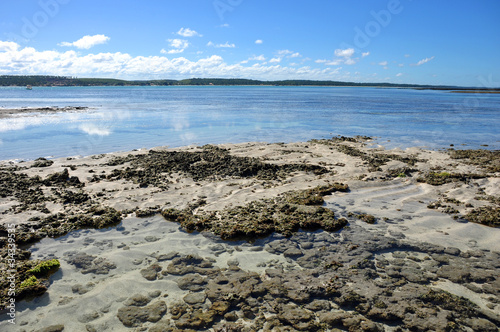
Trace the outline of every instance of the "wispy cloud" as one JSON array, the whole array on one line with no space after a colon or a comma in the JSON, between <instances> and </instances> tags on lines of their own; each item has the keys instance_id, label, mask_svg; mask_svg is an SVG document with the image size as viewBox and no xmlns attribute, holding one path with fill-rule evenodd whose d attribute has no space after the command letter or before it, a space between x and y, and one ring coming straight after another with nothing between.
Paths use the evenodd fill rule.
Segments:
<instances>
[{"instance_id":1,"label":"wispy cloud","mask_svg":"<svg viewBox=\"0 0 500 332\"><path fill-rule=\"evenodd\" d=\"M107 43L110 39L109 37L101 34L97 35L92 35L94 36L87 35L78 40L74 42L63 42L59 44L59 46L72 47L76 47L80 49L89 49L94 46L101 44Z\"/></svg>"},{"instance_id":2,"label":"wispy cloud","mask_svg":"<svg viewBox=\"0 0 500 332\"><path fill-rule=\"evenodd\" d=\"M231 43L227 42L223 44L216 44L211 41L210 40L207 44L207 46L211 47L220 48L234 48L236 47L234 43Z\"/></svg>"},{"instance_id":3,"label":"wispy cloud","mask_svg":"<svg viewBox=\"0 0 500 332\"><path fill-rule=\"evenodd\" d=\"M400 77L403 76L403 73L400 73L396 74L396 77Z\"/></svg>"},{"instance_id":4,"label":"wispy cloud","mask_svg":"<svg viewBox=\"0 0 500 332\"><path fill-rule=\"evenodd\" d=\"M434 59L435 57L436 56L431 56L433 57L423 59L414 64L411 64L411 66L419 66L428 62Z\"/></svg>"},{"instance_id":5,"label":"wispy cloud","mask_svg":"<svg viewBox=\"0 0 500 332\"><path fill-rule=\"evenodd\" d=\"M281 50L277 51L277 54L281 56L283 56L294 53L294 52L287 49L283 50Z\"/></svg>"},{"instance_id":6,"label":"wispy cloud","mask_svg":"<svg viewBox=\"0 0 500 332\"><path fill-rule=\"evenodd\" d=\"M184 51L184 49L173 49L166 51L168 50L162 49L161 49L160 53L165 54L176 54L183 53Z\"/></svg>"},{"instance_id":7,"label":"wispy cloud","mask_svg":"<svg viewBox=\"0 0 500 332\"><path fill-rule=\"evenodd\" d=\"M378 65L383 66L387 66L388 64L388 62L386 61L381 61L383 62L379 62Z\"/></svg>"},{"instance_id":8,"label":"wispy cloud","mask_svg":"<svg viewBox=\"0 0 500 332\"><path fill-rule=\"evenodd\" d=\"M255 44L263 44L263 40L259 39L255 41Z\"/></svg>"},{"instance_id":9,"label":"wispy cloud","mask_svg":"<svg viewBox=\"0 0 500 332\"><path fill-rule=\"evenodd\" d=\"M250 61L266 61L266 57L265 59L264 55L260 55L258 56L254 56L248 59Z\"/></svg>"},{"instance_id":10,"label":"wispy cloud","mask_svg":"<svg viewBox=\"0 0 500 332\"><path fill-rule=\"evenodd\" d=\"M361 54L363 55L362 56L363 58L371 54L369 53L371 52L365 52Z\"/></svg>"},{"instance_id":11,"label":"wispy cloud","mask_svg":"<svg viewBox=\"0 0 500 332\"><path fill-rule=\"evenodd\" d=\"M196 31L189 28L182 28L176 33L179 35L183 37L192 37L197 36L201 37L203 36Z\"/></svg>"}]
</instances>

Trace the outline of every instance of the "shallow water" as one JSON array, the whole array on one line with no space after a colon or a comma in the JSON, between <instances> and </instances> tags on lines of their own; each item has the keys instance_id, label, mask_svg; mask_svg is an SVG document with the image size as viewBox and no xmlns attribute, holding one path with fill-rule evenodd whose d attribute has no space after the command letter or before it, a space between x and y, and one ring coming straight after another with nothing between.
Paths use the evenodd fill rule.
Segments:
<instances>
[{"instance_id":1,"label":"shallow water","mask_svg":"<svg viewBox=\"0 0 500 332\"><path fill-rule=\"evenodd\" d=\"M62 267L50 278L51 284L47 293L28 302L23 300L17 304L16 327L8 324L6 315L2 315L0 322L0 331L16 331L20 325L29 331L52 325L65 324L65 330L76 331L84 331L91 313L99 310L99 317L91 319L92 323L102 326L106 326L105 330L124 330L123 326L116 316L117 309L122 307L125 299L137 293L142 294L159 290L169 306L190 292L179 289L176 282L178 277L170 275L151 281L145 279L139 272L152 264L163 260L157 255L176 252L182 255L196 255L212 259L215 267L226 268L237 261L241 269L261 273L271 266L294 268L298 265L288 262L283 255L276 255L263 250L265 243L274 239L270 237L252 244L241 241L223 241L207 234L193 233L189 234L181 230L178 224L166 221L160 216L148 218L127 218L119 226L103 230L90 229L75 231L56 239L46 238L31 246L32 259L59 259ZM105 259L117 266L105 274L92 272L88 273L68 262L78 253L83 253Z\"/></svg>"},{"instance_id":2,"label":"shallow water","mask_svg":"<svg viewBox=\"0 0 500 332\"><path fill-rule=\"evenodd\" d=\"M0 107L86 106L94 109L83 113L49 114L34 116L20 116L0 120L0 159L33 159L39 157L60 157L124 151L145 147L198 145L255 141L274 142L306 141L315 138L327 138L337 135L365 135L379 137L379 143L389 147L401 147L420 146L432 148L445 148L454 143L457 147L477 148L485 144L491 149L500 149L500 95L488 94L459 94L447 92L399 89L316 87L207 87L184 86L180 87L81 87L35 88L30 91L23 88L0 88Z\"/></svg>"}]
</instances>

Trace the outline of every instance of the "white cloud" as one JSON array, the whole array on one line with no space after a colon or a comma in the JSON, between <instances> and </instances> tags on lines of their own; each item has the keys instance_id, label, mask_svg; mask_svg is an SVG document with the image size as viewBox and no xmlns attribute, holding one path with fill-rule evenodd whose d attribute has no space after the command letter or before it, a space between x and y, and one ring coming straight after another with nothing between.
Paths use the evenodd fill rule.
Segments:
<instances>
[{"instance_id":1,"label":"white cloud","mask_svg":"<svg viewBox=\"0 0 500 332\"><path fill-rule=\"evenodd\" d=\"M165 54L176 54L183 53L184 51L184 49L173 49L166 51L168 50L162 49L160 52L160 53Z\"/></svg>"},{"instance_id":2,"label":"white cloud","mask_svg":"<svg viewBox=\"0 0 500 332\"><path fill-rule=\"evenodd\" d=\"M344 64L349 65L354 65L356 62L357 61L351 58L347 58L346 60L345 58Z\"/></svg>"},{"instance_id":3,"label":"white cloud","mask_svg":"<svg viewBox=\"0 0 500 332\"><path fill-rule=\"evenodd\" d=\"M88 134L89 135L104 136L108 136L112 133L109 128L101 127L97 126L99 125L91 124L83 124L79 126L79 129Z\"/></svg>"},{"instance_id":4,"label":"white cloud","mask_svg":"<svg viewBox=\"0 0 500 332\"><path fill-rule=\"evenodd\" d=\"M324 64L328 66L337 66L343 63L344 63L344 61L340 59L333 60L319 59L315 61L317 63Z\"/></svg>"},{"instance_id":5,"label":"white cloud","mask_svg":"<svg viewBox=\"0 0 500 332\"><path fill-rule=\"evenodd\" d=\"M263 44L263 40L262 40L259 39L255 41L255 44Z\"/></svg>"},{"instance_id":6,"label":"white cloud","mask_svg":"<svg viewBox=\"0 0 500 332\"><path fill-rule=\"evenodd\" d=\"M91 77L111 77L125 79L158 79L162 78L183 79L187 77L224 77L228 78L243 77L265 80L294 79L330 80L341 79L340 68L313 68L306 66L299 66L295 67L282 65L278 62L269 63L261 62L265 58L258 55L258 61L248 65L237 63L227 63L221 56L213 55L195 60L190 60L181 56L170 58L162 55L154 56L132 56L126 53L102 53L82 55L72 50L63 52L55 51L39 51L31 47L22 47L16 43L9 44L8 51L0 52L0 75L49 75ZM8 130L12 130L13 125L9 124ZM168 54L169 50L164 50L164 54ZM86 128L89 132L91 128Z\"/></svg>"},{"instance_id":7,"label":"white cloud","mask_svg":"<svg viewBox=\"0 0 500 332\"><path fill-rule=\"evenodd\" d=\"M403 75L403 73L399 73L395 76L398 77L404 76Z\"/></svg>"},{"instance_id":8,"label":"white cloud","mask_svg":"<svg viewBox=\"0 0 500 332\"><path fill-rule=\"evenodd\" d=\"M379 66L387 66L388 62L387 61L383 61L377 64L381 65Z\"/></svg>"},{"instance_id":9,"label":"white cloud","mask_svg":"<svg viewBox=\"0 0 500 332\"><path fill-rule=\"evenodd\" d=\"M63 42L58 45L60 46L64 46L69 47L73 46L78 48L81 49L89 49L94 46L101 44L107 43L110 39L110 38L104 35L100 34L98 35L92 35L94 36L87 35L78 40L74 42Z\"/></svg>"},{"instance_id":10,"label":"white cloud","mask_svg":"<svg viewBox=\"0 0 500 332\"><path fill-rule=\"evenodd\" d=\"M419 61L415 64L410 64L413 66L419 66L428 62L434 59L435 57L436 56L431 56L433 57L423 59Z\"/></svg>"},{"instance_id":11,"label":"white cloud","mask_svg":"<svg viewBox=\"0 0 500 332\"><path fill-rule=\"evenodd\" d=\"M168 39L168 43L169 42L171 47L179 49L184 49L188 47L189 45L190 44L186 41L188 40L178 39Z\"/></svg>"},{"instance_id":12,"label":"white cloud","mask_svg":"<svg viewBox=\"0 0 500 332\"><path fill-rule=\"evenodd\" d=\"M185 37L190 37L197 36L202 37L202 35L195 31L190 29L191 28L182 28L176 33L179 35Z\"/></svg>"},{"instance_id":13,"label":"white cloud","mask_svg":"<svg viewBox=\"0 0 500 332\"><path fill-rule=\"evenodd\" d=\"M291 58L295 58L303 56L298 52L297 52L295 53L294 53L289 56Z\"/></svg>"},{"instance_id":14,"label":"white cloud","mask_svg":"<svg viewBox=\"0 0 500 332\"><path fill-rule=\"evenodd\" d=\"M405 54L404 56L407 58L411 56L410 54Z\"/></svg>"},{"instance_id":15,"label":"white cloud","mask_svg":"<svg viewBox=\"0 0 500 332\"><path fill-rule=\"evenodd\" d=\"M366 56L370 55L370 52L364 52L363 54L362 52L362 57L366 57Z\"/></svg>"},{"instance_id":16,"label":"white cloud","mask_svg":"<svg viewBox=\"0 0 500 332\"><path fill-rule=\"evenodd\" d=\"M293 52L289 50L281 50L277 51L277 54L282 56L294 53L295 52Z\"/></svg>"},{"instance_id":17,"label":"white cloud","mask_svg":"<svg viewBox=\"0 0 500 332\"><path fill-rule=\"evenodd\" d=\"M336 49L334 53L336 57L344 57L348 58L352 56L354 54L355 50L353 48L350 48L346 49Z\"/></svg>"},{"instance_id":18,"label":"white cloud","mask_svg":"<svg viewBox=\"0 0 500 332\"><path fill-rule=\"evenodd\" d=\"M187 40L179 39L168 39L169 44L173 49L166 51L168 50L162 49L160 52L163 54L178 54L184 52L185 49L189 46L189 42Z\"/></svg>"},{"instance_id":19,"label":"white cloud","mask_svg":"<svg viewBox=\"0 0 500 332\"><path fill-rule=\"evenodd\" d=\"M275 57L277 58L273 58L268 62L273 63L279 63L283 60L282 59L281 57Z\"/></svg>"},{"instance_id":20,"label":"white cloud","mask_svg":"<svg viewBox=\"0 0 500 332\"><path fill-rule=\"evenodd\" d=\"M227 23L220 25L220 27L225 28L229 28L230 25Z\"/></svg>"},{"instance_id":21,"label":"white cloud","mask_svg":"<svg viewBox=\"0 0 500 332\"><path fill-rule=\"evenodd\" d=\"M227 42L224 44L216 44L211 41L210 40L207 44L207 46L211 47L220 48L234 48L236 47L234 43L230 44L231 43Z\"/></svg>"},{"instance_id":22,"label":"white cloud","mask_svg":"<svg viewBox=\"0 0 500 332\"><path fill-rule=\"evenodd\" d=\"M264 55L259 55L261 56L254 56L248 59L250 61L266 61L266 57L265 59Z\"/></svg>"},{"instance_id":23,"label":"white cloud","mask_svg":"<svg viewBox=\"0 0 500 332\"><path fill-rule=\"evenodd\" d=\"M18 51L16 50L20 47L19 46L17 43L13 42L8 42L0 41L0 52L9 52Z\"/></svg>"},{"instance_id":24,"label":"white cloud","mask_svg":"<svg viewBox=\"0 0 500 332\"><path fill-rule=\"evenodd\" d=\"M351 57L354 55L355 51L354 49L350 48L347 49L337 49L333 52L337 58L335 59L329 60L325 60L321 59L314 61L317 63L322 63L327 66L337 66L343 64L350 65L354 65L360 59Z\"/></svg>"}]
</instances>

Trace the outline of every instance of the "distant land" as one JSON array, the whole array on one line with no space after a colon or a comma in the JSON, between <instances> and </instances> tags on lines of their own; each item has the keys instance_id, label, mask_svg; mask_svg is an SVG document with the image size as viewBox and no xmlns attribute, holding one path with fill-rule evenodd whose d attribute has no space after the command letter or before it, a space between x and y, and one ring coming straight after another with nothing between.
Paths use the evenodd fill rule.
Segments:
<instances>
[{"instance_id":1,"label":"distant land","mask_svg":"<svg viewBox=\"0 0 500 332\"><path fill-rule=\"evenodd\" d=\"M364 83L333 81L294 80L265 81L248 79L224 78L195 78L179 80L166 79L152 80L125 80L105 78L82 78L62 76L52 76L38 75L32 76L10 75L0 75L0 86L26 86L30 85L34 87L83 86L206 86L210 85L219 86L258 86L262 85L267 86L328 86L374 87L399 88L427 89L440 90L453 90L466 93L474 93L478 92L487 93L500 93L500 88L487 88L469 87L428 85L406 84L382 83Z\"/></svg>"}]
</instances>

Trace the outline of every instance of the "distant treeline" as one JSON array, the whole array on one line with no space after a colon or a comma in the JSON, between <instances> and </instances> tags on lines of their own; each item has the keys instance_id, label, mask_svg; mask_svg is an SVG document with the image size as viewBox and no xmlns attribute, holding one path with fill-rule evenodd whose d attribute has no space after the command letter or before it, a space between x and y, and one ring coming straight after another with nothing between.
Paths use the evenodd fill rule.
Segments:
<instances>
[{"instance_id":1,"label":"distant treeline","mask_svg":"<svg viewBox=\"0 0 500 332\"><path fill-rule=\"evenodd\" d=\"M0 77L0 86L70 86L158 86L189 85L206 86L210 85L225 86L249 85L252 86L264 85L281 86L347 86L370 87L412 88L421 89L464 90L488 90L486 89L472 88L449 86L443 86L404 84L382 83L361 83L333 81L295 80L265 81L246 79L204 78L196 78L180 80L172 80L168 79L156 80L125 80L101 78L83 78L60 76L50 76L38 75L32 76L4 75ZM500 89L490 89L494 91Z\"/></svg>"}]
</instances>

